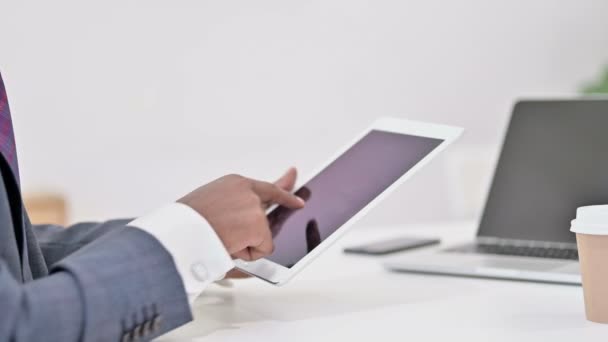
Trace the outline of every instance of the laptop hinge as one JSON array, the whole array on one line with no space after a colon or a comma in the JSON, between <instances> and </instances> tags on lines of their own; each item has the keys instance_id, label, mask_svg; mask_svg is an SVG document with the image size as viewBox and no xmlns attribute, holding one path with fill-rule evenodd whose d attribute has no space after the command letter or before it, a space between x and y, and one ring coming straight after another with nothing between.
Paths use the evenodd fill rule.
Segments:
<instances>
[{"instance_id":1,"label":"laptop hinge","mask_svg":"<svg viewBox=\"0 0 608 342\"><path fill-rule=\"evenodd\" d=\"M505 245L519 247L542 248L574 249L578 248L577 247L576 243L557 242L543 241L528 240L514 239L501 238L495 237L479 236L476 238L476 242L482 244L501 245Z\"/></svg>"}]
</instances>

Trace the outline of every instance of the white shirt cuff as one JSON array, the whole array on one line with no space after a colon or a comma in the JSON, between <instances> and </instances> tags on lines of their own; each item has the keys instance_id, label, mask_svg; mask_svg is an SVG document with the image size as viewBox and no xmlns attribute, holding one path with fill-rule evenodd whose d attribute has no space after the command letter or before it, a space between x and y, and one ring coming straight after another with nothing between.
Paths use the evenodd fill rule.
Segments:
<instances>
[{"instance_id":1,"label":"white shirt cuff","mask_svg":"<svg viewBox=\"0 0 608 342\"><path fill-rule=\"evenodd\" d=\"M183 281L187 294L191 300L195 299L210 283L222 279L228 271L234 267L234 263L216 233L204 218L190 207L180 203L172 203L156 211L132 221L129 225L142 229L157 238L173 257L178 271Z\"/></svg>"}]
</instances>

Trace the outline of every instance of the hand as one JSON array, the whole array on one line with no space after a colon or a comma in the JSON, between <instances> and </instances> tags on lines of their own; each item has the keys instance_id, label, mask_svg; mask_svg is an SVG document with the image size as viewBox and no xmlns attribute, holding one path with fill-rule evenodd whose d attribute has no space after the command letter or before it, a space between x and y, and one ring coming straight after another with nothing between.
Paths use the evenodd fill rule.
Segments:
<instances>
[{"instance_id":1,"label":"hand","mask_svg":"<svg viewBox=\"0 0 608 342\"><path fill-rule=\"evenodd\" d=\"M225 279L243 279L250 278L251 276L235 268L226 273Z\"/></svg>"},{"instance_id":2,"label":"hand","mask_svg":"<svg viewBox=\"0 0 608 342\"><path fill-rule=\"evenodd\" d=\"M285 191L292 192L295 186L297 178L297 170L294 168L290 168L281 178L277 180L274 184ZM251 276L235 268L230 271L226 274L225 279L241 279L250 278Z\"/></svg>"},{"instance_id":3,"label":"hand","mask_svg":"<svg viewBox=\"0 0 608 342\"><path fill-rule=\"evenodd\" d=\"M271 254L274 248L271 234L265 211L270 205L277 204L290 208L296 209L304 207L304 201L289 192L295 183L296 173L295 169L291 169L275 184L250 179L236 175L225 176L199 188L177 201L191 207L205 218L216 232L231 256L245 260L255 260Z\"/></svg>"}]
</instances>

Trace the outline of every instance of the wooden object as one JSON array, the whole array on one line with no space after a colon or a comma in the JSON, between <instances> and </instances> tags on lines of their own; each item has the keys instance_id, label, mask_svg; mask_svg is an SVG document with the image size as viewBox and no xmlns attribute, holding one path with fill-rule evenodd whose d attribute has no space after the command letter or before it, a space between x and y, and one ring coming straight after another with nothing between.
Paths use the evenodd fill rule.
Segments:
<instances>
[{"instance_id":1,"label":"wooden object","mask_svg":"<svg viewBox=\"0 0 608 342\"><path fill-rule=\"evenodd\" d=\"M33 193L31 194L25 194L24 199L25 204L29 217L33 224L51 224L66 225L67 221L67 204L66 200L62 195L50 193Z\"/></svg>"}]
</instances>

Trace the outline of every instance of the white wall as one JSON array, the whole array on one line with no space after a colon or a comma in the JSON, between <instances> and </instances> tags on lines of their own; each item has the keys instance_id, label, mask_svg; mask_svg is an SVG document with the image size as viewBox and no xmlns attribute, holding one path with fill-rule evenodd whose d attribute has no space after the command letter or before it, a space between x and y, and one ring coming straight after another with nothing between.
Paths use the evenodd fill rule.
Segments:
<instances>
[{"instance_id":1,"label":"white wall","mask_svg":"<svg viewBox=\"0 0 608 342\"><path fill-rule=\"evenodd\" d=\"M322 0L312 1L260 0L210 1L190 0L18 1L0 0L0 68L7 84L16 127L25 188L62 190L71 198L73 218L78 219L140 214L180 195L199 184L231 171L271 179L291 164L307 172L379 115L390 115L462 125L469 131L456 149L474 145L497 147L513 100L520 95L568 94L595 75L608 58L608 2L604 0L514 0L404 1ZM446 173L447 154L426 169L365 220L364 224L440 219L464 215L451 210L449 190L455 188Z\"/></svg>"}]
</instances>

